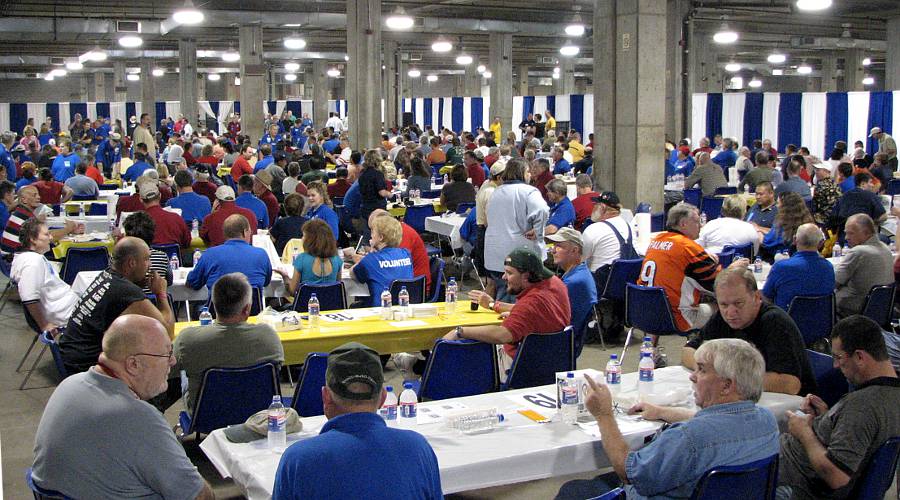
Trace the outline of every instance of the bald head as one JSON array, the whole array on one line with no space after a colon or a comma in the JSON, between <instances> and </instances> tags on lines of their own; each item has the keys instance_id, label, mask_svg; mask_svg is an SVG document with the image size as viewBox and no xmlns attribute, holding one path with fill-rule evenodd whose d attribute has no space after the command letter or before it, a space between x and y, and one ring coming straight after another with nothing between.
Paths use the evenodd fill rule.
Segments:
<instances>
[{"instance_id":1,"label":"bald head","mask_svg":"<svg viewBox=\"0 0 900 500\"><path fill-rule=\"evenodd\" d=\"M102 350L107 359L123 363L130 355L150 350L147 346L165 342L167 333L163 325L155 319L139 315L130 314L117 317L104 334L102 341Z\"/></svg>"},{"instance_id":2,"label":"bald head","mask_svg":"<svg viewBox=\"0 0 900 500\"><path fill-rule=\"evenodd\" d=\"M798 251L818 251L820 243L825 239L821 230L815 223L806 223L799 227L795 235L795 240Z\"/></svg>"},{"instance_id":3,"label":"bald head","mask_svg":"<svg viewBox=\"0 0 900 500\"><path fill-rule=\"evenodd\" d=\"M233 214L226 218L223 224L223 233L226 238L231 239L244 239L246 234L250 229L249 223L245 216L238 214Z\"/></svg>"},{"instance_id":4,"label":"bald head","mask_svg":"<svg viewBox=\"0 0 900 500\"><path fill-rule=\"evenodd\" d=\"M126 236L119 240L114 247L112 259L112 268L121 272L124 266L128 265L133 260L139 260L145 252L149 254L149 248L145 242L138 238Z\"/></svg>"},{"instance_id":5,"label":"bald head","mask_svg":"<svg viewBox=\"0 0 900 500\"><path fill-rule=\"evenodd\" d=\"M367 222L370 228L373 223L373 221L379 217L387 216L391 216L389 212L383 209L375 209L370 215Z\"/></svg>"}]
</instances>

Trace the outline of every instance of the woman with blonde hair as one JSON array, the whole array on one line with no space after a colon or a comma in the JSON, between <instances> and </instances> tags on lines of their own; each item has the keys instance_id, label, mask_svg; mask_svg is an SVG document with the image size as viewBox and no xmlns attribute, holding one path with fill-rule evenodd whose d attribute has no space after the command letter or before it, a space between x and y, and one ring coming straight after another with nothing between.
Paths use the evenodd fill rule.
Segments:
<instances>
[{"instance_id":1,"label":"woman with blonde hair","mask_svg":"<svg viewBox=\"0 0 900 500\"><path fill-rule=\"evenodd\" d=\"M399 248L403 231L400 222L392 217L375 217L371 224L371 232L370 241L371 251L350 269L357 281L367 284L370 294L370 302L367 306L374 307L379 305L381 293L389 289L393 280L413 278L413 267L411 255L407 249Z\"/></svg>"},{"instance_id":2,"label":"woman with blonde hair","mask_svg":"<svg viewBox=\"0 0 900 500\"><path fill-rule=\"evenodd\" d=\"M311 220L320 219L326 222L332 229L335 239L339 238L339 219L337 215L331 207L331 202L327 192L327 187L322 181L314 181L307 185L307 208L306 217Z\"/></svg>"}]
</instances>

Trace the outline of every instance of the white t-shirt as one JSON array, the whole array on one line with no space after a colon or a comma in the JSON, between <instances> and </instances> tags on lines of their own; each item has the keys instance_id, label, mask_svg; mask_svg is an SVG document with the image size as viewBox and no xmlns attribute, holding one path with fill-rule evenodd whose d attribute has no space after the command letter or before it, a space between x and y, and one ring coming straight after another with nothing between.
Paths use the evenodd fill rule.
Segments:
<instances>
[{"instance_id":1,"label":"white t-shirt","mask_svg":"<svg viewBox=\"0 0 900 500\"><path fill-rule=\"evenodd\" d=\"M13 281L17 282L19 294L23 304L38 301L44 309L47 320L57 325L65 326L79 299L78 295L74 293L69 285L60 279L55 270L44 256L35 252L28 251L15 254L11 269L11 274Z\"/></svg>"},{"instance_id":2,"label":"white t-shirt","mask_svg":"<svg viewBox=\"0 0 900 500\"><path fill-rule=\"evenodd\" d=\"M591 272L595 272L598 268L611 263L620 257L620 247L618 239L609 226L602 222L594 222L585 229L582 236L583 242L582 256ZM628 241L629 233L629 225L621 215L605 220L614 226L624 241Z\"/></svg>"},{"instance_id":3,"label":"white t-shirt","mask_svg":"<svg viewBox=\"0 0 900 500\"><path fill-rule=\"evenodd\" d=\"M701 229L699 237L696 241L709 253L719 254L726 245L737 246L741 246L753 242L754 252L758 249L758 239L757 232L751 223L729 217L721 217L710 221Z\"/></svg>"}]
</instances>

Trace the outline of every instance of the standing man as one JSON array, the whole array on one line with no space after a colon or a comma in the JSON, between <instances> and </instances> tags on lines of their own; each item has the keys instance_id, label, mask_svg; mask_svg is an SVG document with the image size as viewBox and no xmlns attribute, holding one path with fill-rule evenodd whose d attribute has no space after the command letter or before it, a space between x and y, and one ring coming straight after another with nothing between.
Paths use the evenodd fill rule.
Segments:
<instances>
[{"instance_id":1,"label":"standing man","mask_svg":"<svg viewBox=\"0 0 900 500\"><path fill-rule=\"evenodd\" d=\"M325 127L333 129L336 134L340 134L343 130L343 123L340 119L335 112L330 112L328 120L326 122Z\"/></svg>"},{"instance_id":2,"label":"standing man","mask_svg":"<svg viewBox=\"0 0 900 500\"><path fill-rule=\"evenodd\" d=\"M869 138L874 138L878 140L878 151L875 153L885 153L887 156L888 163L895 172L898 166L897 151L897 146L893 137L885 132L879 127L873 127L870 132Z\"/></svg>"},{"instance_id":3,"label":"standing man","mask_svg":"<svg viewBox=\"0 0 900 500\"><path fill-rule=\"evenodd\" d=\"M140 123L135 129L133 135L133 144L137 145L141 144L145 144L148 154L148 156L155 159L157 150L156 141L153 133L150 129L151 123L149 113L142 113L140 117Z\"/></svg>"},{"instance_id":4,"label":"standing man","mask_svg":"<svg viewBox=\"0 0 900 500\"><path fill-rule=\"evenodd\" d=\"M108 138L102 141L96 151L96 163L101 166L106 178L112 178L120 176L119 166L121 159L121 137L119 133L114 132L109 134Z\"/></svg>"},{"instance_id":5,"label":"standing man","mask_svg":"<svg viewBox=\"0 0 900 500\"><path fill-rule=\"evenodd\" d=\"M494 119L489 128L494 140L496 144L500 144L502 140L502 127L501 120L499 116L495 116Z\"/></svg>"}]
</instances>

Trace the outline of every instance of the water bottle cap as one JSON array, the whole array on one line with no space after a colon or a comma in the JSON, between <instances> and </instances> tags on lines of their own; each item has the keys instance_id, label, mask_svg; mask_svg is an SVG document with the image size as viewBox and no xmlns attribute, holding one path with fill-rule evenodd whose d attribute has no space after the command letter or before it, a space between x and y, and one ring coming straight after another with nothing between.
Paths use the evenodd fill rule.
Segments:
<instances>
[{"instance_id":1,"label":"water bottle cap","mask_svg":"<svg viewBox=\"0 0 900 500\"><path fill-rule=\"evenodd\" d=\"M642 355L640 356L645 357L650 357L651 355L652 354L648 352L644 352L640 354Z\"/></svg>"},{"instance_id":2,"label":"water bottle cap","mask_svg":"<svg viewBox=\"0 0 900 500\"><path fill-rule=\"evenodd\" d=\"M387 392L393 392L393 386L389 385L384 387Z\"/></svg>"},{"instance_id":3,"label":"water bottle cap","mask_svg":"<svg viewBox=\"0 0 900 500\"><path fill-rule=\"evenodd\" d=\"M317 297L316 293L312 293L310 298L312 299L313 298L317 298Z\"/></svg>"},{"instance_id":4,"label":"water bottle cap","mask_svg":"<svg viewBox=\"0 0 900 500\"><path fill-rule=\"evenodd\" d=\"M405 382L403 386L404 386L404 389L411 389L413 388L413 384L410 382Z\"/></svg>"},{"instance_id":5,"label":"water bottle cap","mask_svg":"<svg viewBox=\"0 0 900 500\"><path fill-rule=\"evenodd\" d=\"M205 306L201 308L201 312L208 312L208 307L205 307Z\"/></svg>"},{"instance_id":6,"label":"water bottle cap","mask_svg":"<svg viewBox=\"0 0 900 500\"><path fill-rule=\"evenodd\" d=\"M643 339L643 341L652 341L652 338L649 336L645 336Z\"/></svg>"},{"instance_id":7,"label":"water bottle cap","mask_svg":"<svg viewBox=\"0 0 900 500\"><path fill-rule=\"evenodd\" d=\"M610 357L611 360L614 360L618 358L617 354L611 354Z\"/></svg>"},{"instance_id":8,"label":"water bottle cap","mask_svg":"<svg viewBox=\"0 0 900 500\"><path fill-rule=\"evenodd\" d=\"M279 395L273 395L272 401L275 402L281 402L281 396Z\"/></svg>"},{"instance_id":9,"label":"water bottle cap","mask_svg":"<svg viewBox=\"0 0 900 500\"><path fill-rule=\"evenodd\" d=\"M502 414L498 414L498 420L499 422L503 422L505 420L505 416Z\"/></svg>"},{"instance_id":10,"label":"water bottle cap","mask_svg":"<svg viewBox=\"0 0 900 500\"><path fill-rule=\"evenodd\" d=\"M567 373L567 378L574 378L574 373L570 372Z\"/></svg>"},{"instance_id":11,"label":"water bottle cap","mask_svg":"<svg viewBox=\"0 0 900 500\"><path fill-rule=\"evenodd\" d=\"M401 288L401 292L404 291L408 290L407 289L406 286L402 286Z\"/></svg>"}]
</instances>

